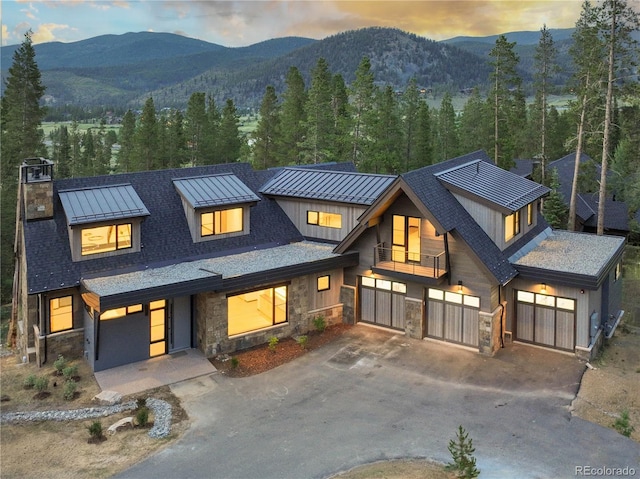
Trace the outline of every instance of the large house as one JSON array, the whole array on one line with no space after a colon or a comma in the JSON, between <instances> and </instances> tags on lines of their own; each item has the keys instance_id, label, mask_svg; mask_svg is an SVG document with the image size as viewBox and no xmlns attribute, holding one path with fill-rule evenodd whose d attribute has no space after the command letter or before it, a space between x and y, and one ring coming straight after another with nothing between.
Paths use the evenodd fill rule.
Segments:
<instances>
[{"instance_id":1,"label":"large house","mask_svg":"<svg viewBox=\"0 0 640 479\"><path fill-rule=\"evenodd\" d=\"M14 311L18 321L18 347L25 358L43 364L61 355L83 355L96 371L196 347L208 356L240 350L278 338L311 331L314 318L322 315L328 322L367 323L401 332L411 337L456 343L489 355L511 339L591 357L620 318L620 263L625 239L551 230L538 213L540 198L549 193L547 188L497 167L480 151L398 176L357 173L351 164L327 164L256 171L241 163L82 178L55 180L53 162L40 158L27 159L21 167Z\"/></svg>"}]
</instances>

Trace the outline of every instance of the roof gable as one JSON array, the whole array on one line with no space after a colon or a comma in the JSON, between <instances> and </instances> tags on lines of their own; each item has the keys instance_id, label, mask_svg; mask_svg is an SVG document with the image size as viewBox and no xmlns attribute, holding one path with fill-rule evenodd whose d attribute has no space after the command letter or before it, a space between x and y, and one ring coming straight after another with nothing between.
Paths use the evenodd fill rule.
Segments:
<instances>
[{"instance_id":1,"label":"roof gable","mask_svg":"<svg viewBox=\"0 0 640 479\"><path fill-rule=\"evenodd\" d=\"M395 178L395 176L339 171L325 171L314 169L285 168L261 188L260 192L267 195L330 201L362 205L371 205L376 199Z\"/></svg>"},{"instance_id":2,"label":"roof gable","mask_svg":"<svg viewBox=\"0 0 640 479\"><path fill-rule=\"evenodd\" d=\"M119 184L106 186L59 191L59 195L67 220L68 225L74 225L145 216L149 216L149 212L131 184Z\"/></svg>"},{"instance_id":3,"label":"roof gable","mask_svg":"<svg viewBox=\"0 0 640 479\"><path fill-rule=\"evenodd\" d=\"M260 201L260 198L250 189L235 175L231 173L220 174L205 176L174 179L173 183L178 192L186 199L193 208L198 208L254 202Z\"/></svg>"},{"instance_id":4,"label":"roof gable","mask_svg":"<svg viewBox=\"0 0 640 479\"><path fill-rule=\"evenodd\" d=\"M480 159L476 159L470 162L441 171L434 174L447 188L464 196L472 198L497 208L505 214L512 213L550 192L549 188L505 170Z\"/></svg>"}]
</instances>

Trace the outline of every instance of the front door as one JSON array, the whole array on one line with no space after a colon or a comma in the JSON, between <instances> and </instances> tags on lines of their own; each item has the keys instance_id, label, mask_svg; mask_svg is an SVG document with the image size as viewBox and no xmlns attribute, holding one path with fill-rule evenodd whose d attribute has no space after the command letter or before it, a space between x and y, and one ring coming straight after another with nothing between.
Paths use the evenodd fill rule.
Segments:
<instances>
[{"instance_id":1,"label":"front door","mask_svg":"<svg viewBox=\"0 0 640 479\"><path fill-rule=\"evenodd\" d=\"M420 263L420 251L421 247L420 240L420 218L397 215L393 215L392 250L392 260L396 262L409 262Z\"/></svg>"},{"instance_id":2,"label":"front door","mask_svg":"<svg viewBox=\"0 0 640 479\"><path fill-rule=\"evenodd\" d=\"M169 352L171 353L190 348L191 344L192 329L191 324L191 296L176 297L170 301L168 337L169 341Z\"/></svg>"}]
</instances>

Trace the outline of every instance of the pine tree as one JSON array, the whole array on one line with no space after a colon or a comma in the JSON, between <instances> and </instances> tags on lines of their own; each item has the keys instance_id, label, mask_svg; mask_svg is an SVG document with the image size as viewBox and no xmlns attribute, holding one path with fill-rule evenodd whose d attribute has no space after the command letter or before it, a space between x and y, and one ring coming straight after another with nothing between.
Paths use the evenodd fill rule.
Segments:
<instances>
[{"instance_id":1,"label":"pine tree","mask_svg":"<svg viewBox=\"0 0 640 479\"><path fill-rule=\"evenodd\" d=\"M411 169L429 165L433 163L433 159L432 124L431 114L428 105L424 100L419 102L417 117L417 125L415 139L415 155L416 161L415 165L411 165Z\"/></svg>"},{"instance_id":2,"label":"pine tree","mask_svg":"<svg viewBox=\"0 0 640 479\"><path fill-rule=\"evenodd\" d=\"M456 438L449 441L448 449L452 457L453 461L446 466L447 470L455 472L458 477L471 479L479 476L480 471L476 466L476 460L473 454L475 450L472 439L468 437L468 434L460 424L458 429Z\"/></svg>"},{"instance_id":3,"label":"pine tree","mask_svg":"<svg viewBox=\"0 0 640 479\"><path fill-rule=\"evenodd\" d=\"M276 143L280 134L280 121L277 95L273 86L269 85L266 89L260 108L260 117L256 129L253 133L254 144L253 145L253 157L255 167L265 169L278 165L277 164Z\"/></svg>"},{"instance_id":4,"label":"pine tree","mask_svg":"<svg viewBox=\"0 0 640 479\"><path fill-rule=\"evenodd\" d=\"M320 58L311 73L311 84L305 106L306 122L305 121L306 136L302 144L302 151L304 162L314 164L333 160L332 149L333 114L331 108L331 80L332 76L329 70L328 64L324 58Z\"/></svg>"},{"instance_id":5,"label":"pine tree","mask_svg":"<svg viewBox=\"0 0 640 479\"><path fill-rule=\"evenodd\" d=\"M368 130L375 119L373 108L374 100L376 89L374 82L374 76L371 70L371 64L368 57L364 57L361 61L355 73L355 79L349 91L351 99L351 104L353 123L353 127L351 137L352 144L351 151L351 160L357 165L369 153L368 140Z\"/></svg>"},{"instance_id":6,"label":"pine tree","mask_svg":"<svg viewBox=\"0 0 640 479\"><path fill-rule=\"evenodd\" d=\"M490 150L492 145L492 130L491 132L492 117L489 104L481 98L478 89L474 89L471 95L466 102L460 115L459 127L460 149L461 152L469 152L481 149Z\"/></svg>"},{"instance_id":7,"label":"pine tree","mask_svg":"<svg viewBox=\"0 0 640 479\"><path fill-rule=\"evenodd\" d=\"M494 140L493 150L495 164L507 170L513 165L513 155L515 151L514 138L514 129L509 122L518 119L516 115L510 115L515 105L522 109L524 97L521 91L521 79L516 70L520 57L514 52L515 42L508 42L504 35L500 35L496 42L495 46L488 55L492 58L490 64L494 68L490 76L492 86L490 96L493 108Z\"/></svg>"},{"instance_id":8,"label":"pine tree","mask_svg":"<svg viewBox=\"0 0 640 479\"><path fill-rule=\"evenodd\" d=\"M281 136L277 146L278 156L278 162L280 165L299 164L303 161L300 151L300 146L305 135L305 111L306 97L304 80L297 67L291 67L288 72L285 81L287 88L283 95L283 101L281 107Z\"/></svg>"},{"instance_id":9,"label":"pine tree","mask_svg":"<svg viewBox=\"0 0 640 479\"><path fill-rule=\"evenodd\" d=\"M134 137L135 143L135 160L134 165L135 171L147 171L155 169L158 167L156 159L158 144L158 123L153 98L149 97L145 102L137 129Z\"/></svg>"},{"instance_id":10,"label":"pine tree","mask_svg":"<svg viewBox=\"0 0 640 479\"><path fill-rule=\"evenodd\" d=\"M122 124L119 133L119 139L120 149L117 155L117 166L116 170L119 172L128 172L133 171L133 161L135 142L135 138L136 120L132 110L128 110L123 117Z\"/></svg>"},{"instance_id":11,"label":"pine tree","mask_svg":"<svg viewBox=\"0 0 640 479\"><path fill-rule=\"evenodd\" d=\"M454 109L451 95L447 92L443 97L438 117L437 142L437 161L443 161L457 156L459 144L455 110Z\"/></svg>"},{"instance_id":12,"label":"pine tree","mask_svg":"<svg viewBox=\"0 0 640 479\"><path fill-rule=\"evenodd\" d=\"M543 216L552 228L557 229L566 228L568 217L568 209L564 201L562 194L559 190L559 183L558 172L555 167L550 173L550 184L551 192L544 204L544 207L542 211Z\"/></svg>"},{"instance_id":13,"label":"pine tree","mask_svg":"<svg viewBox=\"0 0 640 479\"><path fill-rule=\"evenodd\" d=\"M403 171L408 171L414 168L418 163L416 157L416 145L418 136L417 129L419 126L418 118L420 105L420 98L415 77L410 80L406 90L403 95L402 102L402 120L404 143L404 158Z\"/></svg>"},{"instance_id":14,"label":"pine tree","mask_svg":"<svg viewBox=\"0 0 640 479\"><path fill-rule=\"evenodd\" d=\"M366 161L362 162L363 168L374 173L398 173L401 168L403 156L402 146L403 142L401 126L395 94L391 86L389 85L378 95L377 102L377 120L371 129L370 134L372 146L371 151Z\"/></svg>"},{"instance_id":15,"label":"pine tree","mask_svg":"<svg viewBox=\"0 0 640 479\"><path fill-rule=\"evenodd\" d=\"M186 114L186 133L190 154L190 162L193 167L204 163L204 159L206 147L206 142L205 138L208 127L208 121L206 109L206 97L204 92L195 92L190 96L187 107Z\"/></svg>"},{"instance_id":16,"label":"pine tree","mask_svg":"<svg viewBox=\"0 0 640 479\"><path fill-rule=\"evenodd\" d=\"M220 131L222 119L222 115L218 108L212 95L209 95L207 99L206 122L204 133L204 146L202 150L203 160L203 164L214 164L218 162L220 143Z\"/></svg>"},{"instance_id":17,"label":"pine tree","mask_svg":"<svg viewBox=\"0 0 640 479\"><path fill-rule=\"evenodd\" d=\"M186 156L187 149L184 131L184 118L179 108L172 111L167 129L167 168L180 168L187 160Z\"/></svg>"},{"instance_id":18,"label":"pine tree","mask_svg":"<svg viewBox=\"0 0 640 479\"><path fill-rule=\"evenodd\" d=\"M232 99L227 99L225 106L222 112L219 134L219 146L218 155L216 159L216 163L227 163L237 161L240 156L241 144L242 143L239 130L239 120L236 108Z\"/></svg>"},{"instance_id":19,"label":"pine tree","mask_svg":"<svg viewBox=\"0 0 640 479\"><path fill-rule=\"evenodd\" d=\"M349 108L349 101L347 89L342 74L337 74L333 76L331 90L332 90L331 107L333 115L334 125L333 138L333 156L336 161L351 161L350 150L350 144L351 118Z\"/></svg>"}]
</instances>

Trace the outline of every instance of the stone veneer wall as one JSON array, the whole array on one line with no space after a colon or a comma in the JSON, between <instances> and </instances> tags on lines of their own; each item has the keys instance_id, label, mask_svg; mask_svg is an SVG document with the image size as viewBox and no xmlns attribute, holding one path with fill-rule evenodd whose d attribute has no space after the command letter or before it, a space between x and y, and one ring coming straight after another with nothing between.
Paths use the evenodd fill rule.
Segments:
<instances>
[{"instance_id":1,"label":"stone veneer wall","mask_svg":"<svg viewBox=\"0 0 640 479\"><path fill-rule=\"evenodd\" d=\"M52 363L61 355L68 359L78 358L82 356L84 341L84 329L76 329L71 331L52 334L46 337L38 336L35 341L36 357L36 362L39 367L46 363ZM40 331L34 327L36 332Z\"/></svg>"},{"instance_id":2,"label":"stone veneer wall","mask_svg":"<svg viewBox=\"0 0 640 479\"><path fill-rule=\"evenodd\" d=\"M356 288L352 286L342 285L340 292L340 301L342 304L342 321L346 324L354 325L356 321Z\"/></svg>"},{"instance_id":3,"label":"stone veneer wall","mask_svg":"<svg viewBox=\"0 0 640 479\"><path fill-rule=\"evenodd\" d=\"M405 298L405 332L407 336L417 339L423 339L424 336L423 325L422 301L414 298Z\"/></svg>"},{"instance_id":4,"label":"stone veneer wall","mask_svg":"<svg viewBox=\"0 0 640 479\"><path fill-rule=\"evenodd\" d=\"M502 316L503 311L506 310L506 302L504 302L491 313L479 311L479 352L485 355L492 356L500 347L500 340Z\"/></svg>"},{"instance_id":5,"label":"stone veneer wall","mask_svg":"<svg viewBox=\"0 0 640 479\"><path fill-rule=\"evenodd\" d=\"M303 276L292 279L288 287L288 322L284 324L230 338L228 336L228 312L227 293L201 293L196 296L196 336L197 348L209 357L224 353L229 353L262 344L267 343L272 336L283 338L307 333L315 329L313 319L319 315L323 315L328 324L334 324L342 321L342 305L340 304L314 310L309 310L309 276ZM265 289L273 285L264 285Z\"/></svg>"}]
</instances>

